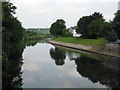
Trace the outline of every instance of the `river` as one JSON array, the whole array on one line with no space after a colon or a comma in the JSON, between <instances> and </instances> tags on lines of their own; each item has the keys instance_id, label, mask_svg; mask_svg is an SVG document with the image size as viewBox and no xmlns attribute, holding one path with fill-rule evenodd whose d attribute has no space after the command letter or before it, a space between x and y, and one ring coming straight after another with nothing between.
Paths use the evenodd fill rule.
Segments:
<instances>
[{"instance_id":1,"label":"river","mask_svg":"<svg viewBox=\"0 0 120 90\"><path fill-rule=\"evenodd\" d=\"M6 81L7 82L3 81L4 87L9 85L6 84L10 84L13 86L11 87L24 88L112 88L119 88L120 84L119 78L120 80L119 67L120 63L118 59L116 58L107 57L95 55L89 53L79 52L74 51L63 48L50 44L45 41L40 41L36 43L31 45L26 45L22 51L21 56L22 60L15 64L16 67L13 66L15 65L10 66L14 69L9 73L17 73L17 74L13 76L10 74L12 77L7 76L10 78L8 80L4 77ZM14 83L19 84L17 85L13 85L16 84ZM20 83L17 83L15 82L19 82ZM19 70L18 68L19 66Z\"/></svg>"}]
</instances>

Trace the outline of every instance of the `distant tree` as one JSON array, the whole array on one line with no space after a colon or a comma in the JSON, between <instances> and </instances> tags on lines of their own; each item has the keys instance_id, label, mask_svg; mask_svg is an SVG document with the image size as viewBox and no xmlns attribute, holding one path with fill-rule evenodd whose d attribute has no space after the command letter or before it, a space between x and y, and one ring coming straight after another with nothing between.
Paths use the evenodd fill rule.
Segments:
<instances>
[{"instance_id":1,"label":"distant tree","mask_svg":"<svg viewBox=\"0 0 120 90\"><path fill-rule=\"evenodd\" d=\"M50 33L55 36L62 36L62 32L65 28L66 30L65 21L63 19L59 19L51 25L50 29Z\"/></svg>"},{"instance_id":2,"label":"distant tree","mask_svg":"<svg viewBox=\"0 0 120 90\"><path fill-rule=\"evenodd\" d=\"M115 26L115 31L117 35L118 39L120 39L120 10L118 10L115 14L115 19L114 17L113 22Z\"/></svg>"}]
</instances>

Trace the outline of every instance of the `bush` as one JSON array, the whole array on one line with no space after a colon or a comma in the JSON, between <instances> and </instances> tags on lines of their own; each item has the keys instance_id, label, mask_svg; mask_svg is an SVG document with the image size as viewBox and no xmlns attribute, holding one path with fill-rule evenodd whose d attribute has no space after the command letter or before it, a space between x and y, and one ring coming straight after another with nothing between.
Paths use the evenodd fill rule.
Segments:
<instances>
[{"instance_id":1,"label":"bush","mask_svg":"<svg viewBox=\"0 0 120 90\"><path fill-rule=\"evenodd\" d=\"M73 36L71 32L70 33L67 29L63 29L62 34L63 37L72 37Z\"/></svg>"}]
</instances>

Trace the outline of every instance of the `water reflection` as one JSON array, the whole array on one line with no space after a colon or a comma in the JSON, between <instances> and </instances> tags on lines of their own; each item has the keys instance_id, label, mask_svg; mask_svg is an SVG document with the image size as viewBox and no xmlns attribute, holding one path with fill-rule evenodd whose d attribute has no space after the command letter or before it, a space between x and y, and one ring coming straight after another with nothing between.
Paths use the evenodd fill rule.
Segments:
<instances>
[{"instance_id":1,"label":"water reflection","mask_svg":"<svg viewBox=\"0 0 120 90\"><path fill-rule=\"evenodd\" d=\"M63 65L64 65L66 56L64 51L56 47L55 48L51 48L50 51L51 58L55 60L56 65L60 66Z\"/></svg>"},{"instance_id":2,"label":"water reflection","mask_svg":"<svg viewBox=\"0 0 120 90\"><path fill-rule=\"evenodd\" d=\"M51 48L50 50L50 54L52 58L56 61L59 60L64 61L65 57L65 55L68 56L69 60L74 60L76 65L77 65L76 69L80 75L81 76L87 78L94 83L99 83L106 86L107 87L112 89L117 88L119 88L120 90L120 72L119 74L120 69L119 64L120 66L120 62L117 58L113 58L107 57L109 58L102 56L100 56L96 58L95 56L84 54L80 55L80 53L76 53L69 51L61 49L62 48L55 47L55 49Z\"/></svg>"},{"instance_id":3,"label":"water reflection","mask_svg":"<svg viewBox=\"0 0 120 90\"><path fill-rule=\"evenodd\" d=\"M3 90L5 88L18 88L22 89L22 83L23 85L22 80L21 76L22 74L21 68L23 64L22 59L23 61L22 57L22 53L24 48L25 48L22 43L13 43L15 44L11 43L3 43L4 47L3 45L3 52L2 67L2 86Z\"/></svg>"},{"instance_id":4,"label":"water reflection","mask_svg":"<svg viewBox=\"0 0 120 90\"><path fill-rule=\"evenodd\" d=\"M84 57L86 56L82 56L77 58L76 57L75 62L77 66L76 68L80 75L82 75L82 77L90 78L88 79L90 80L94 83L100 82L102 85L105 85L110 88L119 88L120 86L119 76L120 78L119 73L117 70L113 70L109 68L108 68L103 64L105 64L104 61L98 61L92 58Z\"/></svg>"},{"instance_id":5,"label":"water reflection","mask_svg":"<svg viewBox=\"0 0 120 90\"><path fill-rule=\"evenodd\" d=\"M26 46L32 46L30 45L34 46L38 41L27 41L27 42L11 43L5 42L7 43L3 42L2 53L2 87L3 89L8 88L17 88L21 90L22 90L23 81L21 75L22 77L22 73L23 73L21 69L23 64L22 54Z\"/></svg>"},{"instance_id":6,"label":"water reflection","mask_svg":"<svg viewBox=\"0 0 120 90\"><path fill-rule=\"evenodd\" d=\"M119 79L120 79L119 68L120 62L118 59L114 58L109 58L101 56L97 56L81 53L70 51L60 48L54 46L50 44L47 44L46 41L42 41L41 40L39 44L36 44L40 41L28 41L26 42L13 44L15 43L3 43L3 68L2 66L3 72L3 77L2 75L3 81L3 88L18 88L22 90L22 87L33 88L38 88L36 87L45 88L45 87L52 88L56 88L60 87L62 88L66 87L71 88L75 87L77 88L88 87L86 88L92 87L96 88L101 87L107 87L112 89L115 88L119 88L120 84ZM21 68L23 68L24 72L23 72ZM24 60L24 65L23 62L23 58ZM22 54L24 54L23 56L22 58ZM60 66L62 67L57 67Z\"/></svg>"}]
</instances>

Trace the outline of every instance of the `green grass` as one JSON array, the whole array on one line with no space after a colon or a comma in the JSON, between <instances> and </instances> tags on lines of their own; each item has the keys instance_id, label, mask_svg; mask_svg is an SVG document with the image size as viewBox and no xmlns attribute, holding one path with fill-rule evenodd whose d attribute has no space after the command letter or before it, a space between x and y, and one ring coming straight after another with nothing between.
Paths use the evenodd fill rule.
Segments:
<instances>
[{"instance_id":1,"label":"green grass","mask_svg":"<svg viewBox=\"0 0 120 90\"><path fill-rule=\"evenodd\" d=\"M85 39L72 37L59 37L55 38L52 38L52 40L58 41L71 43L80 44L92 46L104 46L106 42L107 41L103 38L93 39Z\"/></svg>"}]
</instances>

